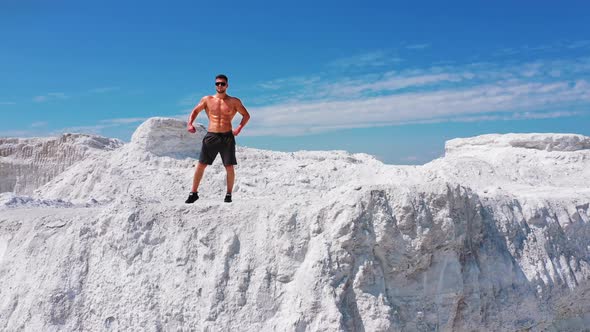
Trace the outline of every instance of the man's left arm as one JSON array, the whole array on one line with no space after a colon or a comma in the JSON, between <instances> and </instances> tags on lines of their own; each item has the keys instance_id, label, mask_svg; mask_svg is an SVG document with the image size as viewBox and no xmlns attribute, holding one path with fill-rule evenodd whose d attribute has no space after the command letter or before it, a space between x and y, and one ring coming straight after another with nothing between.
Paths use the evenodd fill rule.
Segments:
<instances>
[{"instance_id":1,"label":"man's left arm","mask_svg":"<svg viewBox=\"0 0 590 332\"><path fill-rule=\"evenodd\" d=\"M250 117L249 113L243 105L240 99L236 98L237 105L236 106L237 112L241 114L242 115L242 119L239 125L233 132L234 136L236 136L240 133L242 129L246 124L249 121Z\"/></svg>"}]
</instances>

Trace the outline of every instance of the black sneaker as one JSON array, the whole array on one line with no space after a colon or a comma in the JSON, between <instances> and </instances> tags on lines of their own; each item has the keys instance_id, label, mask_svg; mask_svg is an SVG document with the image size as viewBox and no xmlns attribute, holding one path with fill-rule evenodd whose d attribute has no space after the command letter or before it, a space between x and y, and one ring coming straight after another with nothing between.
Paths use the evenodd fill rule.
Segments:
<instances>
[{"instance_id":1,"label":"black sneaker","mask_svg":"<svg viewBox=\"0 0 590 332\"><path fill-rule=\"evenodd\" d=\"M195 202L199 198L198 196L198 192L191 192L189 195L189 196L185 202L186 203L190 204Z\"/></svg>"},{"instance_id":2,"label":"black sneaker","mask_svg":"<svg viewBox=\"0 0 590 332\"><path fill-rule=\"evenodd\" d=\"M229 203L232 202L232 197L231 193L227 193L229 194L226 194L224 201L225 202Z\"/></svg>"}]
</instances>

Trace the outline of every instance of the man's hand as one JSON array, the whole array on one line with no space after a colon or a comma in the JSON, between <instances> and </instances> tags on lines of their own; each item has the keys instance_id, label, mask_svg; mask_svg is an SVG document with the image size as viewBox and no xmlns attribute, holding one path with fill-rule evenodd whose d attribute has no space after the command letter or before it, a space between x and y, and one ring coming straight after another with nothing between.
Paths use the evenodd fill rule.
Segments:
<instances>
[{"instance_id":1,"label":"man's hand","mask_svg":"<svg viewBox=\"0 0 590 332\"><path fill-rule=\"evenodd\" d=\"M191 124L189 123L187 126L187 130L191 133L195 133L196 132L196 128Z\"/></svg>"},{"instance_id":2,"label":"man's hand","mask_svg":"<svg viewBox=\"0 0 590 332\"><path fill-rule=\"evenodd\" d=\"M234 131L234 136L238 136L238 135L244 126L243 126L240 124Z\"/></svg>"}]
</instances>

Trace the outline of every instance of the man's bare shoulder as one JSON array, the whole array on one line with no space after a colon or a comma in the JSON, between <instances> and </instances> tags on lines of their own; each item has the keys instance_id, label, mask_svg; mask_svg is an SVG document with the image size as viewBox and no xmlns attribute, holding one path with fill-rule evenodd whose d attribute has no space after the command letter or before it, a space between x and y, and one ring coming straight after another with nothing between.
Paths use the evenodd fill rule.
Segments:
<instances>
[{"instance_id":1,"label":"man's bare shoulder","mask_svg":"<svg viewBox=\"0 0 590 332\"><path fill-rule=\"evenodd\" d=\"M206 95L201 98L199 103L201 104L205 104L205 106L208 102L209 101L214 97L210 95Z\"/></svg>"},{"instance_id":2,"label":"man's bare shoulder","mask_svg":"<svg viewBox=\"0 0 590 332\"><path fill-rule=\"evenodd\" d=\"M240 99L236 97L230 97L231 102L237 104L237 105L241 105L241 103L242 103Z\"/></svg>"}]
</instances>

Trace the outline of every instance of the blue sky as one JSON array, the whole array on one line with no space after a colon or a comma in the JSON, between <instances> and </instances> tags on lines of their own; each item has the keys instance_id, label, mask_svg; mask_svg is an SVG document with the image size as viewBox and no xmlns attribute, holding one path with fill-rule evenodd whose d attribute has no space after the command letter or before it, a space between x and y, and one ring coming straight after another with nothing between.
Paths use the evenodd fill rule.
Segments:
<instances>
[{"instance_id":1,"label":"blue sky","mask_svg":"<svg viewBox=\"0 0 590 332\"><path fill-rule=\"evenodd\" d=\"M590 22L587 18L590 6L583 1L431 1L397 2L307 1L270 3L258 1L179 2L129 1L0 1L0 136L47 136L67 132L84 132L129 140L136 126L153 115L185 119L201 96L214 93L214 75L225 72L230 78L229 94L240 98L253 117L237 140L239 145L284 151L335 149L369 153L390 164L421 164L443 155L445 139L492 133L525 132L564 132L590 135ZM196 122L207 123L203 112Z\"/></svg>"}]
</instances>

